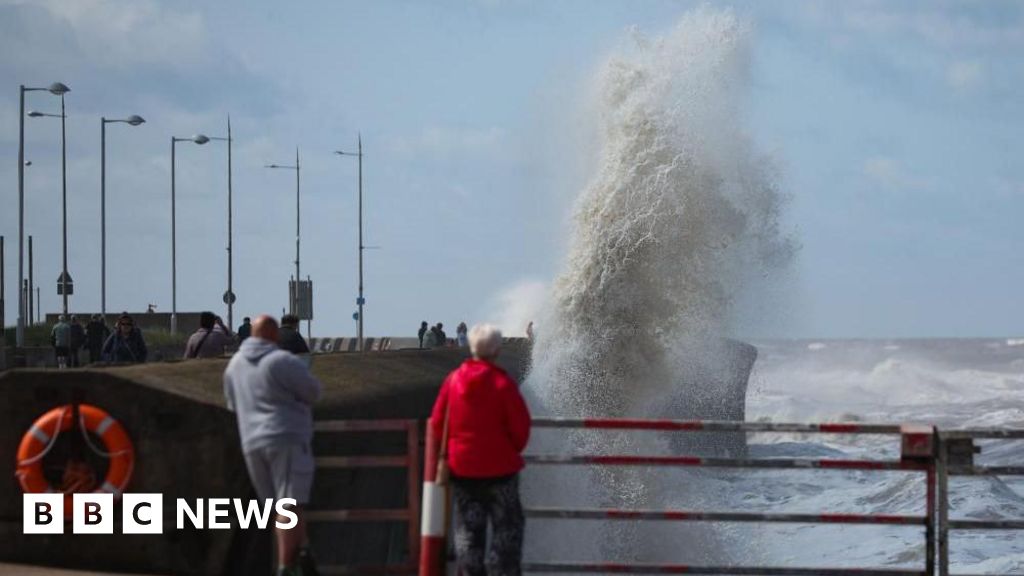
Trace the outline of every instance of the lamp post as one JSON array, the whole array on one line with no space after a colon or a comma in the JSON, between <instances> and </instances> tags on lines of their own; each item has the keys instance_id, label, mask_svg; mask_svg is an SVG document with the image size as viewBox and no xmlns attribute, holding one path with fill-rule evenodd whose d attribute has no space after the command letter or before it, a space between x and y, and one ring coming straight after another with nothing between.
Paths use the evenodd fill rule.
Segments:
<instances>
[{"instance_id":1,"label":"lamp post","mask_svg":"<svg viewBox=\"0 0 1024 576\"><path fill-rule=\"evenodd\" d=\"M295 270L296 293L290 305L292 309L291 313L296 314L297 312L294 300L298 298L298 287L301 280L300 271L300 241L301 237L300 216L300 166L299 151L297 147L295 164L291 165L269 164L264 167L274 169L285 169L294 170L296 174L296 249ZM309 325L306 330L310 330Z\"/></svg>"},{"instance_id":2,"label":"lamp post","mask_svg":"<svg viewBox=\"0 0 1024 576\"><path fill-rule=\"evenodd\" d=\"M176 201L175 168L176 164L175 151L177 143L186 141L201 145L208 143L210 140L207 136L200 134L189 137L171 137L171 231L172 265L172 302L171 325L171 332L177 334L176 299Z\"/></svg>"},{"instance_id":3,"label":"lamp post","mask_svg":"<svg viewBox=\"0 0 1024 576\"><path fill-rule=\"evenodd\" d=\"M233 236L232 232L233 226L232 189L232 147L233 141L231 129L230 116L227 118L227 137L209 137L208 140L217 141L223 141L227 143L227 181L228 233L227 252L228 256L227 269L227 289L222 300L228 305L228 327L233 330L233 305L236 299L233 289Z\"/></svg>"},{"instance_id":4,"label":"lamp post","mask_svg":"<svg viewBox=\"0 0 1024 576\"><path fill-rule=\"evenodd\" d=\"M364 288L363 273L363 253L365 249L363 241L363 215L362 162L363 155L361 141L361 134L358 134L358 153L353 153L342 151L335 151L335 154L342 156L356 156L358 160L358 291L357 304L358 308L357 327L357 334L358 348L360 352L364 351L364 308L365 300L363 292Z\"/></svg>"},{"instance_id":5,"label":"lamp post","mask_svg":"<svg viewBox=\"0 0 1024 576\"><path fill-rule=\"evenodd\" d=\"M138 115L132 115L124 119L108 119L101 116L101 239L101 315L106 316L106 211L105 207L106 157L106 124L111 123L125 123L131 126L138 126L146 121Z\"/></svg>"},{"instance_id":6,"label":"lamp post","mask_svg":"<svg viewBox=\"0 0 1024 576\"><path fill-rule=\"evenodd\" d=\"M66 115L64 93L60 93L61 101L61 114L51 114L33 111L27 115L31 117L55 117L61 119L61 162L62 184L62 271L58 283L58 288L62 297L62 313L68 315L68 305L69 289L73 282L68 272L67 257L67 189L66 166Z\"/></svg>"},{"instance_id":7,"label":"lamp post","mask_svg":"<svg viewBox=\"0 0 1024 576\"><path fill-rule=\"evenodd\" d=\"M24 347L24 338L25 318L27 314L27 301L24 294L20 288L24 280L24 169L25 165L24 154L24 129L25 107L25 93L32 91L47 91L54 95L62 96L71 90L65 85L58 82L46 87L27 87L23 85L19 85L19 144L18 167L18 200L19 212L18 216L19 238L19 255L18 262L19 276L18 280L19 292L18 318L16 329L16 346Z\"/></svg>"}]
</instances>

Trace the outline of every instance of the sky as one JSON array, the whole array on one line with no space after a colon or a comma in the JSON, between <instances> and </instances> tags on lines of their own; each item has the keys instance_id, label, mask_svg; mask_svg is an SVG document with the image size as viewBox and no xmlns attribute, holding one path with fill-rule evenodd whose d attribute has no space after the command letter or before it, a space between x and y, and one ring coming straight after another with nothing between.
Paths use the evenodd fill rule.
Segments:
<instances>
[{"instance_id":1,"label":"sky","mask_svg":"<svg viewBox=\"0 0 1024 576\"><path fill-rule=\"evenodd\" d=\"M144 125L110 124L107 131L108 311L170 310L170 136L225 136L228 114L232 122L236 316L280 312L287 304L287 281L295 266L295 174L263 167L265 163L292 164L298 147L302 168L301 212L302 272L315 282L313 336L352 336L357 288L357 161L331 153L363 144L366 335L411 335L421 322L497 321L509 334L518 334L564 263L574 201L596 170L585 140L600 119L586 116L586 89L603 62L637 29L655 37L699 4L680 1L536 0L366 1L0 0L0 184L0 235L5 236L6 321L16 319L18 87L67 83L69 270L75 281L72 312L99 309L100 117L144 116ZM1019 94L1024 93L1024 4L1017 2L845 2L796 1L704 3L737 12L753 29L747 120L750 137L778 163L787 202L784 224L801 246L786 275L784 296L738 323L736 335L754 337L953 337L1008 336L1022 333L1024 270L1024 121ZM204 146L181 142L177 151L178 311L211 309L225 316L227 220L226 147L216 140ZM26 233L35 237L35 273L45 313L61 307L54 285L61 266L60 125L55 118L26 118ZM60 100L43 91L27 95L27 109L58 113Z\"/></svg>"}]
</instances>

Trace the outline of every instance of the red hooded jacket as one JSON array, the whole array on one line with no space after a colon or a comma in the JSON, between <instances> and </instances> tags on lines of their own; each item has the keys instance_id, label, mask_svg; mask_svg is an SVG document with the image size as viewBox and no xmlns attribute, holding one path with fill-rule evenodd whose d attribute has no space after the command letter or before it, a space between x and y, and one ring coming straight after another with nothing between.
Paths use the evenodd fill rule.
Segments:
<instances>
[{"instance_id":1,"label":"red hooded jacket","mask_svg":"<svg viewBox=\"0 0 1024 576\"><path fill-rule=\"evenodd\" d=\"M435 438L441 440L446 410L450 410L448 429L448 464L453 475L466 478L491 478L514 474L525 466L521 453L528 442L530 431L530 414L514 380L504 370L485 360L469 359L448 376L442 386L431 416Z\"/></svg>"}]
</instances>

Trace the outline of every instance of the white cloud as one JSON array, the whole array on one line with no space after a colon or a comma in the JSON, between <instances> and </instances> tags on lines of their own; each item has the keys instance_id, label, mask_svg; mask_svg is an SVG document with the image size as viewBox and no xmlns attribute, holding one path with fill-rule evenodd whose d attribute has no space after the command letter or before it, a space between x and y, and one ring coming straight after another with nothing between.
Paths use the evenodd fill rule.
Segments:
<instances>
[{"instance_id":1,"label":"white cloud","mask_svg":"<svg viewBox=\"0 0 1024 576\"><path fill-rule=\"evenodd\" d=\"M949 64L946 70L946 80L949 85L956 90L961 91L969 90L980 86L984 80L984 69L981 62L972 60L958 60Z\"/></svg>"},{"instance_id":2,"label":"white cloud","mask_svg":"<svg viewBox=\"0 0 1024 576\"><path fill-rule=\"evenodd\" d=\"M880 187L890 190L919 190L927 187L927 181L911 173L896 159L889 157L877 156L865 160L862 169L863 174Z\"/></svg>"},{"instance_id":3,"label":"white cloud","mask_svg":"<svg viewBox=\"0 0 1024 576\"><path fill-rule=\"evenodd\" d=\"M489 322L499 327L506 336L525 336L526 325L532 321L536 321L547 299L549 290L547 283L534 279L524 279L503 290L489 300L483 317Z\"/></svg>"},{"instance_id":4,"label":"white cloud","mask_svg":"<svg viewBox=\"0 0 1024 576\"><path fill-rule=\"evenodd\" d=\"M72 32L74 45L80 57L94 64L117 68L131 68L138 65L157 64L185 67L203 59L208 47L204 21L198 12L178 11L152 0L0 0L0 4L45 10L55 25L68 27L64 30L50 32L57 34Z\"/></svg>"}]
</instances>

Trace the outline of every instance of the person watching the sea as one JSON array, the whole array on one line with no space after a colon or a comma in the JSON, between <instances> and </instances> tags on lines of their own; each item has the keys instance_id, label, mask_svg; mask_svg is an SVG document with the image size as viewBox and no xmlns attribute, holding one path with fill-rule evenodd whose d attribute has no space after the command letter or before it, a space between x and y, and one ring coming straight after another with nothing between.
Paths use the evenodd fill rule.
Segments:
<instances>
[{"instance_id":1,"label":"person watching the sea","mask_svg":"<svg viewBox=\"0 0 1024 576\"><path fill-rule=\"evenodd\" d=\"M520 575L525 521L519 495L519 472L524 466L522 455L530 436L530 414L515 381L494 362L500 351L502 336L498 329L489 325L476 325L470 331L468 337L472 356L445 379L433 409L430 423L435 438L446 439L447 464L450 470L455 516L454 540L458 567L465 576L483 576L487 574ZM488 552L486 545L489 522L492 536Z\"/></svg>"},{"instance_id":2,"label":"person watching the sea","mask_svg":"<svg viewBox=\"0 0 1024 576\"><path fill-rule=\"evenodd\" d=\"M306 532L303 508L309 502L315 467L311 446L313 433L312 406L321 396L321 384L297 356L278 347L279 329L277 322L267 314L253 320L251 336L244 341L228 364L223 376L224 391L228 409L236 413L238 428L249 476L260 500L292 498L298 503L293 510L297 517L297 525L291 529L275 528L279 576L301 576L301 548L306 538Z\"/></svg>"}]
</instances>

